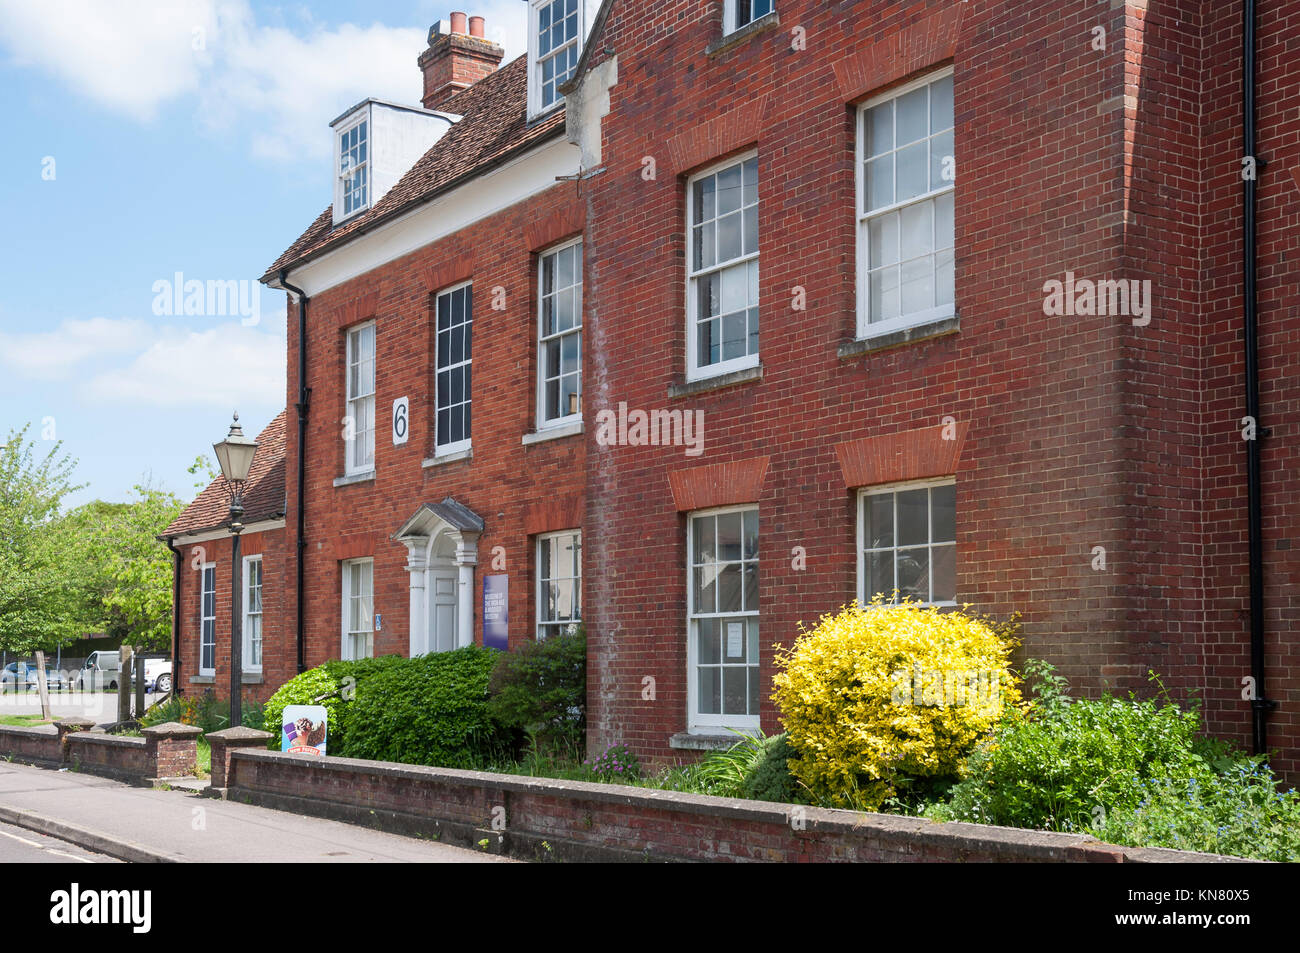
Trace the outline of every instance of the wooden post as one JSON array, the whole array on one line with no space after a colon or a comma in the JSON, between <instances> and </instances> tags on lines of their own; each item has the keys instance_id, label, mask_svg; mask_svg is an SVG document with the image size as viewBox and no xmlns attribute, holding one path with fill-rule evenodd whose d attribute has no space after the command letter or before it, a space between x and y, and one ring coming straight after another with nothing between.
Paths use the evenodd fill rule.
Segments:
<instances>
[{"instance_id":1,"label":"wooden post","mask_svg":"<svg viewBox=\"0 0 1300 953\"><path fill-rule=\"evenodd\" d=\"M119 650L120 666L118 676L118 722L130 720L130 680L133 651L132 647L124 644Z\"/></svg>"},{"instance_id":2,"label":"wooden post","mask_svg":"<svg viewBox=\"0 0 1300 953\"><path fill-rule=\"evenodd\" d=\"M142 717L145 711L145 659L141 656L136 656L133 661L133 669L135 688L135 709L134 716L137 721Z\"/></svg>"},{"instance_id":3,"label":"wooden post","mask_svg":"<svg viewBox=\"0 0 1300 953\"><path fill-rule=\"evenodd\" d=\"M50 705L46 672L45 656L43 651L37 650L35 654L37 671L37 682L43 721L50 721L52 717Z\"/></svg>"}]
</instances>

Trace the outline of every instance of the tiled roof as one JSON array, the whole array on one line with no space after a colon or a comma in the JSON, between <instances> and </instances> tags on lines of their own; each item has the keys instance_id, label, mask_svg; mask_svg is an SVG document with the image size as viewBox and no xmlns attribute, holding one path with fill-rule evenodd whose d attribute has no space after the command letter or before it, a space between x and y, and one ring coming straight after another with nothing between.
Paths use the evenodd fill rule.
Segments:
<instances>
[{"instance_id":1,"label":"tiled roof","mask_svg":"<svg viewBox=\"0 0 1300 953\"><path fill-rule=\"evenodd\" d=\"M245 525L284 516L286 504L286 411L282 411L257 437L258 445L243 494L245 512L242 520ZM163 532L163 537L174 537L229 526L229 498L224 478L219 476L201 492Z\"/></svg>"},{"instance_id":2,"label":"tiled roof","mask_svg":"<svg viewBox=\"0 0 1300 953\"><path fill-rule=\"evenodd\" d=\"M439 105L439 110L463 116L369 211L333 228L331 207L327 208L261 277L263 282L276 278L278 272L339 244L374 225L488 170L505 158L561 133L564 125L563 107L530 125L527 121L527 58L523 55Z\"/></svg>"}]
</instances>

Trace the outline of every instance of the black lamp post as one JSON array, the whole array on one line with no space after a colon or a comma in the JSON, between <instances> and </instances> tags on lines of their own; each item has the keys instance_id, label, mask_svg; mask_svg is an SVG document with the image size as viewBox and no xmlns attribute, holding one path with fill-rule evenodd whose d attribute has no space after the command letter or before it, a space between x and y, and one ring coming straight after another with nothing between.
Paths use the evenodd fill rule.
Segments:
<instances>
[{"instance_id":1,"label":"black lamp post","mask_svg":"<svg viewBox=\"0 0 1300 953\"><path fill-rule=\"evenodd\" d=\"M230 727L242 725L242 570L240 536L244 525L240 522L243 513L242 486L247 481L258 443L243 436L236 412L230 430L225 440L213 446L230 493L230 529L232 540L232 593L231 606L232 638L230 654L231 678L230 711Z\"/></svg>"}]
</instances>

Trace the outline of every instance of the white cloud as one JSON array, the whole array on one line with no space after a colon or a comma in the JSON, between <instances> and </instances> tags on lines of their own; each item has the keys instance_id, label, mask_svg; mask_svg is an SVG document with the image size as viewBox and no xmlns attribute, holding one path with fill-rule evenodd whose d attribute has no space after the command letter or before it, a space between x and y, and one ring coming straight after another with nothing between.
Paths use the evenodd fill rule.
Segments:
<instances>
[{"instance_id":1,"label":"white cloud","mask_svg":"<svg viewBox=\"0 0 1300 953\"><path fill-rule=\"evenodd\" d=\"M142 320L97 318L65 321L54 330L25 333L0 332L0 363L9 378L60 382L65 390L86 402L177 407L193 406L235 409L241 406L282 406L285 399L286 344L283 336L243 325L238 319L213 326L156 325Z\"/></svg>"},{"instance_id":2,"label":"white cloud","mask_svg":"<svg viewBox=\"0 0 1300 953\"><path fill-rule=\"evenodd\" d=\"M169 328L124 367L101 371L85 383L86 396L95 400L164 406L200 406L230 409L253 406L281 406L285 399L286 352L284 339L233 322L203 331Z\"/></svg>"},{"instance_id":3,"label":"white cloud","mask_svg":"<svg viewBox=\"0 0 1300 953\"><path fill-rule=\"evenodd\" d=\"M94 318L87 320L65 320L55 330L20 333L0 332L0 362L10 373L37 380L68 380L79 364L89 359L137 351L153 340L156 331L147 323L141 320Z\"/></svg>"},{"instance_id":4,"label":"white cloud","mask_svg":"<svg viewBox=\"0 0 1300 953\"><path fill-rule=\"evenodd\" d=\"M291 26L261 24L245 0L0 0L0 41L17 64L48 72L79 94L137 120L151 120L165 103L192 100L200 126L213 136L245 138L252 154L275 159L321 158L331 149L327 123L349 106L369 96L417 104L423 88L416 60L426 45L427 22L393 27L381 23L321 25L304 10L296 11ZM505 46L507 61L525 51L527 10L518 0L491 0L468 6L486 18L488 38ZM447 3L438 3L429 21L448 17Z\"/></svg>"}]
</instances>

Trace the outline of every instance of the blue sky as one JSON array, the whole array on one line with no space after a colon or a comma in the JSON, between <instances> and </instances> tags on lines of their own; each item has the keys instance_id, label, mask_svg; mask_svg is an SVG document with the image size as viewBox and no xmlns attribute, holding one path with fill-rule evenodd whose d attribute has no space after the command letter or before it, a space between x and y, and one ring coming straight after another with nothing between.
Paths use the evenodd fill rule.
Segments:
<instances>
[{"instance_id":1,"label":"blue sky","mask_svg":"<svg viewBox=\"0 0 1300 953\"><path fill-rule=\"evenodd\" d=\"M456 9L486 17L488 36L506 47L507 60L523 52L526 6L518 0L278 4L227 0L0 0L0 105L6 118L6 147L0 151L0 205L8 218L9 234L0 263L0 435L29 422L43 449L52 435L78 461L77 478L88 486L71 501L128 499L132 486L147 480L189 499L195 492L187 467L223 435L236 408L248 434L255 434L285 406L285 296L255 284L262 272L331 200L329 120L367 95L418 104L422 85L416 62L430 24ZM167 313L177 275L219 291L195 313Z\"/></svg>"}]
</instances>

